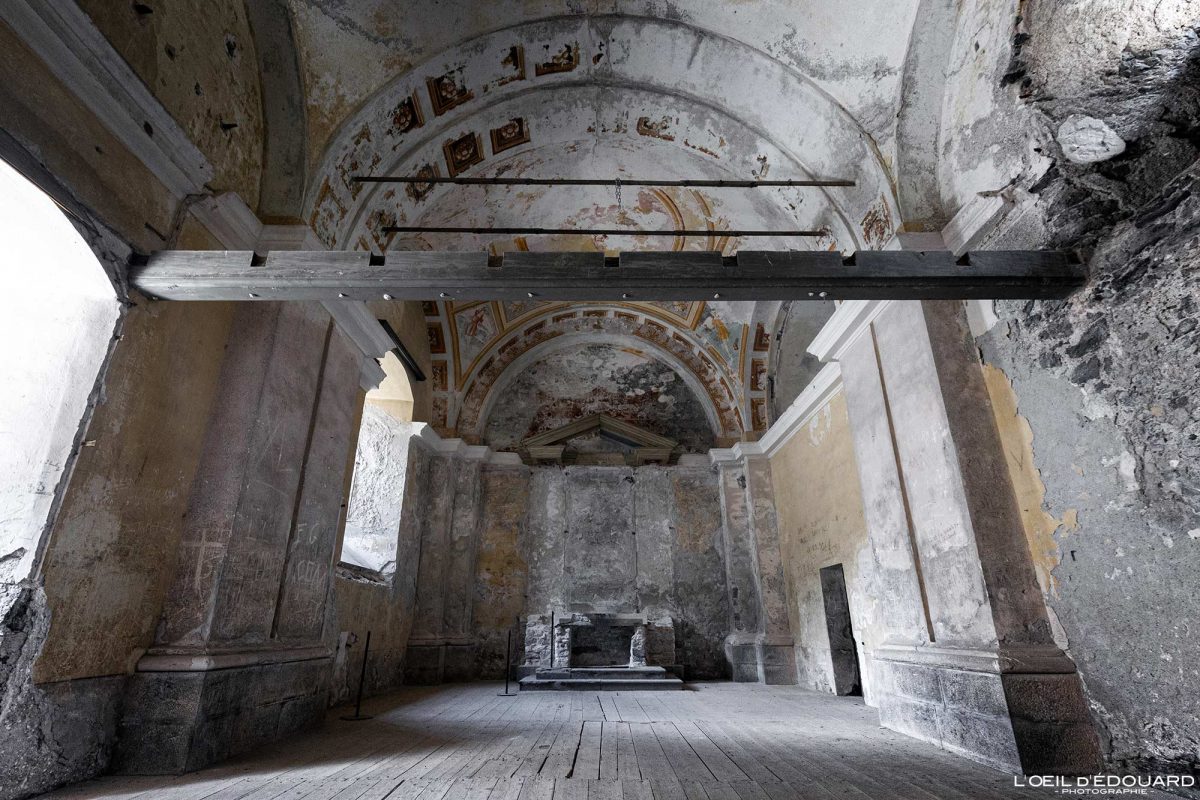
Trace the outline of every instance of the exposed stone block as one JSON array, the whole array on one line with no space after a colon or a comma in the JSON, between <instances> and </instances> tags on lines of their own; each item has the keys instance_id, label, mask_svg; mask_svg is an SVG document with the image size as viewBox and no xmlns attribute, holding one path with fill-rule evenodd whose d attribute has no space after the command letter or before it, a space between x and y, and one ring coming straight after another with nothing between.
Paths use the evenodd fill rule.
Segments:
<instances>
[{"instance_id":1,"label":"exposed stone block","mask_svg":"<svg viewBox=\"0 0 1200 800\"><path fill-rule=\"evenodd\" d=\"M172 774L198 769L319 722L327 709L331 659L323 658L207 671L143 672L130 676L114 766L116 771L128 774Z\"/></svg>"}]
</instances>

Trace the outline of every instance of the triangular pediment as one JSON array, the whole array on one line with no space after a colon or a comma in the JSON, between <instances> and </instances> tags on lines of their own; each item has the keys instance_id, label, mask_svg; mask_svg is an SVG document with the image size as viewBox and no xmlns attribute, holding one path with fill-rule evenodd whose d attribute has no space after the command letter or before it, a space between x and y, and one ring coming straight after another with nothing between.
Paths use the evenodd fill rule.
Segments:
<instances>
[{"instance_id":1,"label":"triangular pediment","mask_svg":"<svg viewBox=\"0 0 1200 800\"><path fill-rule=\"evenodd\" d=\"M634 466L651 463L668 464L678 443L674 440L653 433L631 423L603 414L593 414L578 419L557 428L523 440L519 449L522 456L528 463L547 463L570 464L579 461L579 453L570 445L575 439L598 435L616 443L628 450L623 459L624 463ZM613 463L611 459L598 463ZM619 455L611 452L609 457Z\"/></svg>"}]
</instances>

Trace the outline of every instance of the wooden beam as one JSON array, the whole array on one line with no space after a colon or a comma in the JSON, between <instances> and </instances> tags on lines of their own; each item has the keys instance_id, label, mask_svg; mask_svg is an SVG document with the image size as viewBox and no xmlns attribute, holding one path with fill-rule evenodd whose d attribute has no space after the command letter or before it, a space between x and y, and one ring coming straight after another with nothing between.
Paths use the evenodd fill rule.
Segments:
<instances>
[{"instance_id":1,"label":"wooden beam","mask_svg":"<svg viewBox=\"0 0 1200 800\"><path fill-rule=\"evenodd\" d=\"M958 258L948 252L866 251L847 257L837 253L804 251L743 251L733 258L710 252L636 252L609 259L598 253L516 253L490 258L484 253L401 251L380 256L364 252L324 251L273 251L262 258L249 251L163 251L130 265L130 282L148 297L173 300L458 300L535 299L585 301L645 300L968 299L1062 299L1084 284L1087 270L1071 254L1055 251L976 251Z\"/></svg>"}]
</instances>

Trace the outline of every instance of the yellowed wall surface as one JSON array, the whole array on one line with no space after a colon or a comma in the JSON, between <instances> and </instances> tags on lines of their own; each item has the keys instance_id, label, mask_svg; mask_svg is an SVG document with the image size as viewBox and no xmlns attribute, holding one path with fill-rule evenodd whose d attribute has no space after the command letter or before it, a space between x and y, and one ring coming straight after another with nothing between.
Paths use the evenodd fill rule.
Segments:
<instances>
[{"instance_id":1,"label":"yellowed wall surface","mask_svg":"<svg viewBox=\"0 0 1200 800\"><path fill-rule=\"evenodd\" d=\"M1054 534L1061 526L1071 530L1077 529L1075 508L1067 508L1061 520L1046 512L1044 505L1046 489L1034 460L1032 431L1026 419L1018 413L1017 399L1010 382L1004 372L995 366L984 364L983 370L1006 460L1018 503L1035 570L1044 595L1057 595L1056 579L1051 572L1058 566L1061 554Z\"/></svg>"},{"instance_id":2,"label":"yellowed wall surface","mask_svg":"<svg viewBox=\"0 0 1200 800\"><path fill-rule=\"evenodd\" d=\"M36 683L126 673L150 643L175 566L181 528L217 384L232 317L231 303L148 303L144 301L129 312L104 382L104 401L97 407L53 529L44 562L45 589L52 615L50 633L34 670Z\"/></svg>"},{"instance_id":3,"label":"yellowed wall surface","mask_svg":"<svg viewBox=\"0 0 1200 800\"><path fill-rule=\"evenodd\" d=\"M795 641L800 684L816 690L833 691L831 660L819 574L821 568L839 563L843 565L863 680L868 681L862 642L870 648L875 634L867 622L874 617L869 589L871 556L862 511L862 501L844 395L839 393L806 425L798 431L771 459L791 627Z\"/></svg>"},{"instance_id":4,"label":"yellowed wall surface","mask_svg":"<svg viewBox=\"0 0 1200 800\"><path fill-rule=\"evenodd\" d=\"M140 14L135 3L106 0L79 0L82 8L214 167L213 189L237 192L252 209L257 206L262 164L263 125L258 62L244 4L238 0L178 0L168 3L152 3L153 12Z\"/></svg>"},{"instance_id":5,"label":"yellowed wall surface","mask_svg":"<svg viewBox=\"0 0 1200 800\"><path fill-rule=\"evenodd\" d=\"M158 250L167 244L152 231L169 236L177 203L137 157L130 153L93 114L49 72L48 68L4 24L0 22L0 116L7 131L27 145L33 147L39 158L78 198L135 247Z\"/></svg>"}]
</instances>

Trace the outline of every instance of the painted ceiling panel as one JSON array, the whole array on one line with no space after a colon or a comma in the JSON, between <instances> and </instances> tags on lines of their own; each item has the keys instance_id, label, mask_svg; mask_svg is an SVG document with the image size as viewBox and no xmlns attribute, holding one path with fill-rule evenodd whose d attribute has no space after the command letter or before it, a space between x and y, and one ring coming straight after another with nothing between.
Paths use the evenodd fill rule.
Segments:
<instances>
[{"instance_id":1,"label":"painted ceiling panel","mask_svg":"<svg viewBox=\"0 0 1200 800\"><path fill-rule=\"evenodd\" d=\"M483 442L496 450L513 450L525 438L556 429L585 416L601 412L679 442L683 452L705 452L714 445L716 437L706 413L704 403L669 365L635 347L602 342L577 344L546 354L516 376L515 380L504 387L484 429ZM576 449L592 449L590 445L575 443ZM585 371L591 379L581 382L580 373Z\"/></svg>"},{"instance_id":2,"label":"painted ceiling panel","mask_svg":"<svg viewBox=\"0 0 1200 800\"><path fill-rule=\"evenodd\" d=\"M291 0L308 91L313 159L304 217L330 248L362 250L575 251L792 249L851 250L884 246L898 217L890 163L897 94L913 3L867 3L852 16L816 3L591 3L584 13L563 15L560 4L446 2L418 7L392 2L349 3ZM636 417L634 405L615 395L612 360L639 354L644 374L676 375L687 392L671 400L690 410L662 434L696 444L692 397L707 422L709 444L728 444L765 430L771 420L768 379L776 303L549 304L523 303L425 304L433 364L434 424L443 432L476 442L520 438L574 410L580 414L607 411L652 429L670 425ZM477 187L357 183L353 176L392 175L604 178L614 184L595 187ZM756 190L653 188L628 183L639 178L782 179L841 178L855 181L854 187ZM386 230L397 225L482 227L625 228L629 235L564 234L552 236L400 234ZM821 231L817 237L735 238L724 232L741 228ZM706 237L648 236L644 231L710 230ZM608 348L594 358L576 357L590 346Z\"/></svg>"},{"instance_id":3,"label":"painted ceiling panel","mask_svg":"<svg viewBox=\"0 0 1200 800\"><path fill-rule=\"evenodd\" d=\"M855 0L853 15L840 3L787 0L589 0L568 4L538 0L481 3L476 0L452 0L415 4L398 0L290 0L305 80L308 87L309 137L314 161L342 120L384 85L440 54L456 50L461 43L480 35L567 13L581 18L614 15L672 20L737 41L766 54L788 68L808 76L836 102L861 121L877 142L887 142L894 123L901 69L918 3L914 0ZM525 50L529 69L558 55L565 42L545 43ZM767 86L755 96L768 109L774 98ZM603 48L588 49L586 59L605 58ZM646 53L655 62L664 55L660 45ZM679 55L687 59L689 44L680 42Z\"/></svg>"}]
</instances>

